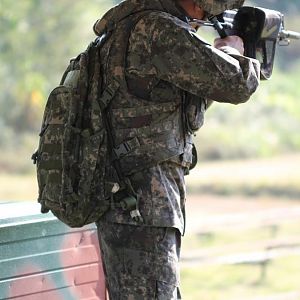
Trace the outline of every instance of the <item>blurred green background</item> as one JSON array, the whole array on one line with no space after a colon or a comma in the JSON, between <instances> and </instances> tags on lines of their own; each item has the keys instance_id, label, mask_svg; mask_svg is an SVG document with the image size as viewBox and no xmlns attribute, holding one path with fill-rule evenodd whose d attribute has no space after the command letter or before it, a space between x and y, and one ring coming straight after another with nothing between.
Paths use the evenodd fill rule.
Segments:
<instances>
[{"instance_id":1,"label":"blurred green background","mask_svg":"<svg viewBox=\"0 0 300 300\"><path fill-rule=\"evenodd\" d=\"M273 75L270 81L262 82L261 87L248 103L237 106L215 103L206 114L206 122L195 138L199 162L197 168L187 177L188 195L187 204L188 216L187 231L182 252L182 276L184 299L216 300L239 299L300 299L300 212L300 104L300 41L293 41L289 47L278 47ZM35 201L37 192L34 167L29 159L37 144L43 109L49 93L58 83L69 59L83 50L94 37L92 29L95 20L118 1L85 0L26 0L22 1L0 0L0 196L0 201ZM246 1L246 5L257 5L284 12L286 29L300 31L300 22L299 18L300 4L299 0L289 1L263 0L259 1ZM200 30L199 34L212 41L215 34L213 30Z\"/></svg>"}]
</instances>

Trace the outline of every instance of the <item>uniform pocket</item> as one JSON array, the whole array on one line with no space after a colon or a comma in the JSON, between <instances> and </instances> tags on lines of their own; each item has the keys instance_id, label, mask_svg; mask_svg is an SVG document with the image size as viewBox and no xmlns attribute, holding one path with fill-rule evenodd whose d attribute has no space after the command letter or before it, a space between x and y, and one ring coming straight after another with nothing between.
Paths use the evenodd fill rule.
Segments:
<instances>
[{"instance_id":1,"label":"uniform pocket","mask_svg":"<svg viewBox=\"0 0 300 300\"><path fill-rule=\"evenodd\" d=\"M187 129L192 133L196 131L202 127L204 122L204 115L206 107L206 105L205 100L197 97L193 95L188 95L187 98L186 109L185 107L186 115Z\"/></svg>"}]
</instances>

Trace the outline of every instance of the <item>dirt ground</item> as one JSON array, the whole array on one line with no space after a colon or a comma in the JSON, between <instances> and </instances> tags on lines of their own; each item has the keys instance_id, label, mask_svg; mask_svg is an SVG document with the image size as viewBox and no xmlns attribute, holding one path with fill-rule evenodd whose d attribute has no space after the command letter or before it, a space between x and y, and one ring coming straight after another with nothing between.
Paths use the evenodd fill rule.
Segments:
<instances>
[{"instance_id":1,"label":"dirt ground","mask_svg":"<svg viewBox=\"0 0 300 300\"><path fill-rule=\"evenodd\" d=\"M262 197L258 198L251 198L239 196L227 196L225 197L213 195L194 195L187 195L186 208L187 226L186 233L189 234L196 232L207 230L208 228L222 226L233 226L237 224L240 226L258 223L267 222L271 222L280 218L281 221L288 220L292 218L300 218L300 201L275 198Z\"/></svg>"}]
</instances>

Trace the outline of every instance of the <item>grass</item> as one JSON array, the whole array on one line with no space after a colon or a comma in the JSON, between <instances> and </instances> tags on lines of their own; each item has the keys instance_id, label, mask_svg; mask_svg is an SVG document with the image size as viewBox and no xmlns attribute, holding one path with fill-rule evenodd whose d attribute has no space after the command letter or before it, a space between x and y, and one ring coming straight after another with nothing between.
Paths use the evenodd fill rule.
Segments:
<instances>
[{"instance_id":1,"label":"grass","mask_svg":"<svg viewBox=\"0 0 300 300\"><path fill-rule=\"evenodd\" d=\"M182 261L182 268L181 272L183 297L187 300L252 300L257 298L271 296L267 299L300 299L300 294L292 297L284 296L277 298L272 296L295 292L300 292L300 255L289 255L275 259L268 265L265 279L261 281L261 267L257 265L219 265L205 264L215 258L234 254L265 251L267 244L284 242L299 243L300 233L300 220L290 220L277 226L259 226L252 228L224 228L218 227L218 231L187 235L184 239L182 251L182 257L197 259L193 260ZM244 198L253 201L266 198L281 202L282 200L288 206L296 202L287 200L300 200L300 187L299 183L300 173L300 155L292 155L285 157L259 160L237 161L228 161L199 164L187 179L188 193L197 193L213 195L220 195L224 201L229 197ZM214 214L221 214L219 210Z\"/></svg>"},{"instance_id":2,"label":"grass","mask_svg":"<svg viewBox=\"0 0 300 300\"><path fill-rule=\"evenodd\" d=\"M260 270L259 266L209 266L199 267L198 269L192 268L183 268L181 272L182 282L182 288L184 299L189 300L242 300L253 299L257 296L271 295L295 291L299 291L300 287L300 256L290 256L285 258L281 258L271 263L268 268L266 278L260 281Z\"/></svg>"},{"instance_id":3,"label":"grass","mask_svg":"<svg viewBox=\"0 0 300 300\"><path fill-rule=\"evenodd\" d=\"M200 234L195 234L187 235L184 239L183 248L183 252L187 252L192 250L208 248L212 248L221 247L225 245L231 245L235 244L242 245L249 245L249 243L253 243L262 241L277 240L282 240L280 239L288 240L291 236L291 240L296 236L300 238L300 220L295 222L289 222L281 225L277 227L269 226L239 230L224 230L208 233L204 235Z\"/></svg>"},{"instance_id":4,"label":"grass","mask_svg":"<svg viewBox=\"0 0 300 300\"><path fill-rule=\"evenodd\" d=\"M300 174L300 154L264 159L211 162L199 163L195 169L191 171L191 175L186 178L188 192L192 193L228 195L238 194L255 197L263 195L268 195L274 197L284 197L292 199L300 199L300 186L299 182Z\"/></svg>"}]
</instances>

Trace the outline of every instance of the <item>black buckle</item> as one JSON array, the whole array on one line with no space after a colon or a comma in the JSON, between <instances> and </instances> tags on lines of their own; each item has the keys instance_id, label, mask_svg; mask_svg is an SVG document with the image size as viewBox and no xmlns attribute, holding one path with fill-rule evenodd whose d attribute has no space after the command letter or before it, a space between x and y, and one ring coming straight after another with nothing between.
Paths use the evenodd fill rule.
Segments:
<instances>
[{"instance_id":1,"label":"black buckle","mask_svg":"<svg viewBox=\"0 0 300 300\"><path fill-rule=\"evenodd\" d=\"M31 159L32 161L33 159L33 164L36 164L38 160L39 155L38 150L32 154Z\"/></svg>"},{"instance_id":2,"label":"black buckle","mask_svg":"<svg viewBox=\"0 0 300 300\"><path fill-rule=\"evenodd\" d=\"M131 147L127 144L129 143L123 143L113 149L114 153L115 154L117 158L119 158L125 155L129 152L131 151Z\"/></svg>"},{"instance_id":3,"label":"black buckle","mask_svg":"<svg viewBox=\"0 0 300 300\"><path fill-rule=\"evenodd\" d=\"M108 105L110 102L114 97L116 93L119 88L120 85L117 80L113 80L104 90L102 96L100 97L100 101L102 104L102 109L105 109Z\"/></svg>"}]
</instances>

